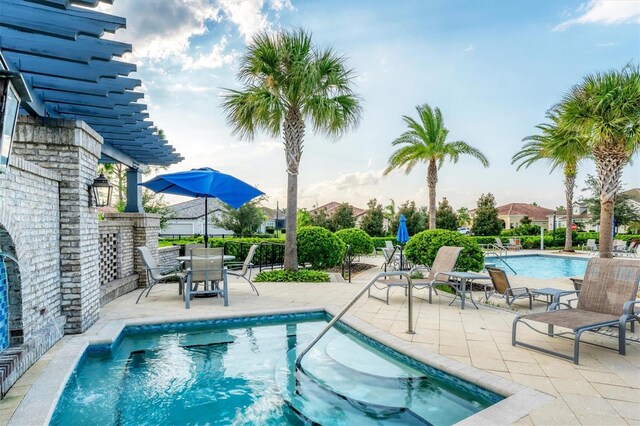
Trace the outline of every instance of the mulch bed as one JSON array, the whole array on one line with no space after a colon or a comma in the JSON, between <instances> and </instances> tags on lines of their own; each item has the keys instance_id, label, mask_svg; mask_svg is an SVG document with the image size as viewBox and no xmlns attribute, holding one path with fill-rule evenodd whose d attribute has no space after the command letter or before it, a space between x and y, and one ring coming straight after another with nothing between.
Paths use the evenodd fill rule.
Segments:
<instances>
[{"instance_id":1,"label":"mulch bed","mask_svg":"<svg viewBox=\"0 0 640 426\"><path fill-rule=\"evenodd\" d=\"M352 277L362 272L376 267L376 265L374 265L363 263L352 263L351 267ZM340 265L339 267L335 267L328 270L327 272L337 273L341 273L342 272L342 268ZM345 273L347 273L347 269L345 266Z\"/></svg>"}]
</instances>

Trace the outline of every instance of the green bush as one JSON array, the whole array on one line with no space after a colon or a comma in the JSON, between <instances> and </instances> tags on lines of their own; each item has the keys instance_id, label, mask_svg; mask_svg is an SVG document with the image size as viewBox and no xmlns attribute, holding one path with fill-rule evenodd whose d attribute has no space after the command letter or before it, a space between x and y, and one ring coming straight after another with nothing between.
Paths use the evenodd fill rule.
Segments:
<instances>
[{"instance_id":1,"label":"green bush","mask_svg":"<svg viewBox=\"0 0 640 426\"><path fill-rule=\"evenodd\" d=\"M372 237L372 239L375 249L377 249L384 248L386 244L386 241L392 241L393 245L395 246L399 244L396 238L397 237L390 236L386 236L388 237Z\"/></svg>"},{"instance_id":2,"label":"green bush","mask_svg":"<svg viewBox=\"0 0 640 426\"><path fill-rule=\"evenodd\" d=\"M374 250L374 246L372 238L363 230L356 228L349 228L336 231L335 235L347 245L351 247L351 253L354 255L364 255L371 254Z\"/></svg>"},{"instance_id":3,"label":"green bush","mask_svg":"<svg viewBox=\"0 0 640 426\"><path fill-rule=\"evenodd\" d=\"M411 237L405 248L405 252L409 260L416 264L431 265L435 258L438 249L443 246L449 246L464 247L457 262L455 269L461 271L479 271L483 269L484 265L484 254L478 245L472 238L461 234L456 231L438 230L427 230L419 233Z\"/></svg>"},{"instance_id":4,"label":"green bush","mask_svg":"<svg viewBox=\"0 0 640 426\"><path fill-rule=\"evenodd\" d=\"M259 273L254 279L255 282L329 282L330 280L329 276L326 272L311 270L300 270L296 271L282 270L272 270L270 271L264 271Z\"/></svg>"},{"instance_id":5,"label":"green bush","mask_svg":"<svg viewBox=\"0 0 640 426\"><path fill-rule=\"evenodd\" d=\"M308 226L300 229L297 234L298 256L298 261L303 264L310 263L313 269L324 269L333 267L342 263L346 246L343 242L326 228L315 226Z\"/></svg>"}]
</instances>

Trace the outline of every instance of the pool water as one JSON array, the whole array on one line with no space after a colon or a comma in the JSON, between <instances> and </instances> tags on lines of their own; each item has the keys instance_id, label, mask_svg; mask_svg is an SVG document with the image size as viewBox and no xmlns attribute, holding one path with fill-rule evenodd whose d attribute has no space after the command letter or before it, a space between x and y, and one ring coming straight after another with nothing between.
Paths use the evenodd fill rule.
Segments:
<instances>
[{"instance_id":1,"label":"pool water","mask_svg":"<svg viewBox=\"0 0 640 426\"><path fill-rule=\"evenodd\" d=\"M304 373L294 370L296 356L326 324L324 312L280 319L272 317L238 323L238 319L177 326L130 327L113 347L90 347L70 378L59 401L51 421L53 425L87 424L110 425L205 424L273 425L318 423L323 425L412 424L451 425L499 401L502 397L402 355L343 326L331 330L303 359Z\"/></svg>"},{"instance_id":2,"label":"pool water","mask_svg":"<svg viewBox=\"0 0 640 426\"><path fill-rule=\"evenodd\" d=\"M547 279L578 276L583 276L589 259L563 256L525 255L516 255L514 256L507 256L505 260L515 271L517 275L543 279ZM487 258L487 262L495 263L497 267L503 268L509 274L514 274L499 258Z\"/></svg>"}]
</instances>

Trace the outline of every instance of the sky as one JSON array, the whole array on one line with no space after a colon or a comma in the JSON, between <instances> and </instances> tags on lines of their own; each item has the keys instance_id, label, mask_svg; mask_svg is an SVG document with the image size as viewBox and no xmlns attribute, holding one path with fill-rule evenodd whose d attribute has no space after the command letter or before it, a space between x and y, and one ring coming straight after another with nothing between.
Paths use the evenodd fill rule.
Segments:
<instances>
[{"instance_id":1,"label":"sky","mask_svg":"<svg viewBox=\"0 0 640 426\"><path fill-rule=\"evenodd\" d=\"M123 58L138 65L137 77L142 79L151 118L186 160L170 167L169 172L207 166L229 173L261 188L268 196L267 206L286 205L286 169L282 140L261 134L249 143L233 136L220 106L223 88L240 88L236 75L239 61L253 35L261 31L301 28L311 31L317 46L332 47L346 57L347 65L355 71L354 88L362 99L363 113L359 126L336 141L309 133L305 139L299 178L299 207L310 208L332 201L347 202L363 209L372 197L385 206L392 199L398 204L412 199L418 206L427 205L426 165L418 166L408 175L401 171L382 176L393 149L390 143L405 130L402 115L416 116L415 107L425 103L441 109L451 140L462 140L482 150L492 163L486 169L475 159L462 157L457 164L446 163L439 172L437 199L447 198L454 208L474 207L480 194L493 192L498 203L525 202L552 208L565 203L562 171L551 172L544 162L519 171L509 163L525 136L535 133L535 125L545 121L545 112L588 73L614 69L640 60L640 0L559 1L555 0L400 0L394 1L314 0L115 0L113 5L100 5L100 10L127 18L127 29L118 31L114 38L133 44L133 53ZM640 187L640 158L623 172L624 188ZM590 161L581 164L577 188L596 170Z\"/></svg>"}]
</instances>

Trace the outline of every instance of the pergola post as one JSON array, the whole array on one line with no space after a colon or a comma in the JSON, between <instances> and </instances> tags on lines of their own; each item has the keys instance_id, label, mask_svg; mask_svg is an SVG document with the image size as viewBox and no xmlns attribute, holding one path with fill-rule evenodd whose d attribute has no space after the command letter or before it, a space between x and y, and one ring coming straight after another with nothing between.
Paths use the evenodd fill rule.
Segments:
<instances>
[{"instance_id":1,"label":"pergola post","mask_svg":"<svg viewBox=\"0 0 640 426\"><path fill-rule=\"evenodd\" d=\"M142 203L142 188L137 184L142 182L142 174L140 170L136 168L129 168L127 171L127 184L125 213L144 213L144 209Z\"/></svg>"}]
</instances>

